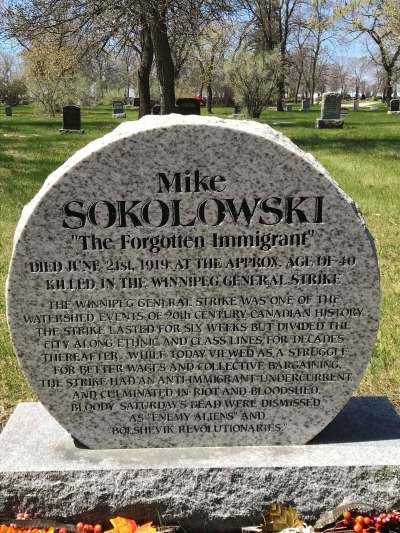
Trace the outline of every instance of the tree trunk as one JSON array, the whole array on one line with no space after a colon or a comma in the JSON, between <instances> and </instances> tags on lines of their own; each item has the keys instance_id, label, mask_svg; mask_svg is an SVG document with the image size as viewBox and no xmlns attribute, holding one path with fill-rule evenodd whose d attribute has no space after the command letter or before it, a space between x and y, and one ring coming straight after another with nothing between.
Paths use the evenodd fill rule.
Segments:
<instances>
[{"instance_id":1,"label":"tree trunk","mask_svg":"<svg viewBox=\"0 0 400 533\"><path fill-rule=\"evenodd\" d=\"M313 105L314 103L315 86L316 84L315 77L313 77L311 85L310 94L309 96L310 100L310 104Z\"/></svg>"},{"instance_id":2,"label":"tree trunk","mask_svg":"<svg viewBox=\"0 0 400 533\"><path fill-rule=\"evenodd\" d=\"M318 61L320 53L320 47L321 49L319 37L318 39L316 49L315 49L312 62L311 84L310 91L311 92L310 97L310 102L312 106L314 103L314 98L316 82L316 76Z\"/></svg>"},{"instance_id":3,"label":"tree trunk","mask_svg":"<svg viewBox=\"0 0 400 533\"><path fill-rule=\"evenodd\" d=\"M277 111L284 111L283 103L285 96L285 78L286 56L286 42L282 39L280 46L280 58L279 71L277 79Z\"/></svg>"},{"instance_id":4,"label":"tree trunk","mask_svg":"<svg viewBox=\"0 0 400 533\"><path fill-rule=\"evenodd\" d=\"M284 72L283 71L282 66L281 69L278 75L277 84L277 103L276 105L277 111L284 111L283 102L284 102L285 80Z\"/></svg>"},{"instance_id":5,"label":"tree trunk","mask_svg":"<svg viewBox=\"0 0 400 533\"><path fill-rule=\"evenodd\" d=\"M383 93L385 102L389 105L392 98L393 89L392 82L392 73L393 75L392 69L387 66L386 66L385 70L386 72L386 76L384 89Z\"/></svg>"},{"instance_id":6,"label":"tree trunk","mask_svg":"<svg viewBox=\"0 0 400 533\"><path fill-rule=\"evenodd\" d=\"M295 97L295 102L297 105L298 101L298 95L301 83L302 76L300 75L299 75L296 83L295 92L294 99Z\"/></svg>"},{"instance_id":7,"label":"tree trunk","mask_svg":"<svg viewBox=\"0 0 400 533\"><path fill-rule=\"evenodd\" d=\"M141 34L141 42L142 48L140 60L140 65L138 71L139 108L139 118L151 113L150 92L150 76L153 59L153 45L149 28L147 24L143 22Z\"/></svg>"},{"instance_id":8,"label":"tree trunk","mask_svg":"<svg viewBox=\"0 0 400 533\"><path fill-rule=\"evenodd\" d=\"M175 108L175 87L174 66L170 47L167 32L167 27L165 17L165 13L161 13L156 7L152 10L150 23L151 27L151 35L153 43L157 69L157 75L160 86L161 98L161 114L168 114L174 112Z\"/></svg>"},{"instance_id":9,"label":"tree trunk","mask_svg":"<svg viewBox=\"0 0 400 533\"><path fill-rule=\"evenodd\" d=\"M211 83L208 83L207 86L207 113L213 114L212 107L212 102L213 96L212 87Z\"/></svg>"}]
</instances>

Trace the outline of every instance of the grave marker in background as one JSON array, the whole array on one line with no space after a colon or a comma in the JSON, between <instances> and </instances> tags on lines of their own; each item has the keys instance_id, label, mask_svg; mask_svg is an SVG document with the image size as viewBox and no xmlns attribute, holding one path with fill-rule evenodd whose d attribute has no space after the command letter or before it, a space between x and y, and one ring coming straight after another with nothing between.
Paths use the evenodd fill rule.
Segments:
<instances>
[{"instance_id":1,"label":"grave marker in background","mask_svg":"<svg viewBox=\"0 0 400 533\"><path fill-rule=\"evenodd\" d=\"M390 102L390 108L388 112L388 114L400 114L400 99L398 98L393 98Z\"/></svg>"},{"instance_id":2,"label":"grave marker in background","mask_svg":"<svg viewBox=\"0 0 400 533\"><path fill-rule=\"evenodd\" d=\"M302 104L301 111L306 112L310 110L310 100L309 98L306 98L302 99Z\"/></svg>"},{"instance_id":3,"label":"grave marker in background","mask_svg":"<svg viewBox=\"0 0 400 533\"><path fill-rule=\"evenodd\" d=\"M81 110L79 106L72 105L68 105L63 107L63 121L62 128L59 130L63 133L71 132L73 133L75 132L84 133L84 131L81 127Z\"/></svg>"},{"instance_id":4,"label":"grave marker in background","mask_svg":"<svg viewBox=\"0 0 400 533\"><path fill-rule=\"evenodd\" d=\"M112 118L124 118L126 117L126 113L124 111L124 104L122 101L118 100L119 101L113 101L112 104Z\"/></svg>"},{"instance_id":5,"label":"grave marker in background","mask_svg":"<svg viewBox=\"0 0 400 533\"><path fill-rule=\"evenodd\" d=\"M344 121L341 118L341 95L334 93L324 93L322 98L321 109L321 117L316 120L316 128L343 128Z\"/></svg>"},{"instance_id":6,"label":"grave marker in background","mask_svg":"<svg viewBox=\"0 0 400 533\"><path fill-rule=\"evenodd\" d=\"M176 102L176 106L175 112L182 115L201 115L201 104L200 100L193 98L179 98Z\"/></svg>"}]
</instances>

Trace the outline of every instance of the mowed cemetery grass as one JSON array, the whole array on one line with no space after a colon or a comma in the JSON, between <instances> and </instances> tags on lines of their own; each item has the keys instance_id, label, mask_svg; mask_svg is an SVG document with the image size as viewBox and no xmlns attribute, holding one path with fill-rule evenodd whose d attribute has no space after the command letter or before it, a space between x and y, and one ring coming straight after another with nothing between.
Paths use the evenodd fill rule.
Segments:
<instances>
[{"instance_id":1,"label":"mowed cemetery grass","mask_svg":"<svg viewBox=\"0 0 400 533\"><path fill-rule=\"evenodd\" d=\"M262 114L261 121L283 132L304 150L310 152L324 165L339 184L357 203L361 209L377 246L381 273L381 323L374 354L357 393L368 395L387 395L400 408L400 171L400 116L388 115L384 106L372 104L356 113L350 111L343 130L316 130L313 125L319 112L317 107L306 113L299 112L297 105L291 113L278 113L270 108ZM84 134L59 134L61 117L50 119L29 106L21 106L13 109L13 118L0 117L0 420L18 402L34 398L19 368L11 343L6 322L4 289L12 248L13 233L23 207L39 189L47 176L77 150L92 140L112 130L121 120L111 118L111 105L82 110L82 126L85 130ZM233 112L232 108L215 108L215 115L229 117ZM127 120L137 119L137 112L127 108Z\"/></svg>"}]
</instances>

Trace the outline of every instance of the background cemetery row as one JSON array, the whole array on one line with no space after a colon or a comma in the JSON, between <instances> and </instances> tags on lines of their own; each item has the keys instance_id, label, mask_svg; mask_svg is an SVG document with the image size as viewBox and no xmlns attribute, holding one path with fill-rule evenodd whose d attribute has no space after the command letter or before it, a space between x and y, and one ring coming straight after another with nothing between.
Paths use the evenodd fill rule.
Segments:
<instances>
[{"instance_id":1,"label":"background cemetery row","mask_svg":"<svg viewBox=\"0 0 400 533\"><path fill-rule=\"evenodd\" d=\"M52 116L67 104L96 105L117 98L140 97L140 115L151 112L152 100L161 104L161 111L172 112L177 97L206 96L208 112L212 111L213 104L223 105L242 104L250 117L257 118L266 104L276 105L278 110L283 110L285 101L297 102L300 97L309 97L312 104L317 96L330 90L346 96L382 98L389 105L390 99L396 95L399 78L400 22L397 0L238 0L184 0L121 2L102 2L102 8L93 10L90 2L83 4L77 0L65 3L58 0L6 0L0 6L0 101L11 104L33 101L44 111Z\"/></svg>"}]
</instances>

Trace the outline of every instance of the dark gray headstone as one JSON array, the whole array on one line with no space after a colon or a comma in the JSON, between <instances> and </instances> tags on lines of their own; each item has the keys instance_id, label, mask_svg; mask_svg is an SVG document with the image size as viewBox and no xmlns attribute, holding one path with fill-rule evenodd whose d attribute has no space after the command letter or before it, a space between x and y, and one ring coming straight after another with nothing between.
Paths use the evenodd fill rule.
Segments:
<instances>
[{"instance_id":1,"label":"dark gray headstone","mask_svg":"<svg viewBox=\"0 0 400 533\"><path fill-rule=\"evenodd\" d=\"M8 117L12 117L12 106L6 104L5 107L5 115Z\"/></svg>"},{"instance_id":2,"label":"dark gray headstone","mask_svg":"<svg viewBox=\"0 0 400 533\"><path fill-rule=\"evenodd\" d=\"M395 98L390 101L390 111L392 112L396 112L400 111L400 99L396 98Z\"/></svg>"},{"instance_id":3,"label":"dark gray headstone","mask_svg":"<svg viewBox=\"0 0 400 533\"><path fill-rule=\"evenodd\" d=\"M133 100L133 106L135 107L139 107L140 103L140 98L136 97Z\"/></svg>"},{"instance_id":4,"label":"dark gray headstone","mask_svg":"<svg viewBox=\"0 0 400 533\"><path fill-rule=\"evenodd\" d=\"M158 104L156 104L152 106L152 115L160 115L161 111L161 106Z\"/></svg>"},{"instance_id":5,"label":"dark gray headstone","mask_svg":"<svg viewBox=\"0 0 400 533\"><path fill-rule=\"evenodd\" d=\"M72 105L68 105L63 107L63 123L61 131L72 132L82 132L81 125L81 110L79 106Z\"/></svg>"},{"instance_id":6,"label":"dark gray headstone","mask_svg":"<svg viewBox=\"0 0 400 533\"><path fill-rule=\"evenodd\" d=\"M324 93L322 97L321 110L321 117L316 120L316 128L343 128L344 122L341 116L341 95L334 93Z\"/></svg>"},{"instance_id":7,"label":"dark gray headstone","mask_svg":"<svg viewBox=\"0 0 400 533\"><path fill-rule=\"evenodd\" d=\"M119 101L113 101L112 104L112 111L113 115L120 115L124 114L124 104L122 101L118 100Z\"/></svg>"},{"instance_id":8,"label":"dark gray headstone","mask_svg":"<svg viewBox=\"0 0 400 533\"><path fill-rule=\"evenodd\" d=\"M194 98L179 98L176 102L176 113L183 115L200 115L201 111L200 110L201 104L199 100Z\"/></svg>"},{"instance_id":9,"label":"dark gray headstone","mask_svg":"<svg viewBox=\"0 0 400 533\"><path fill-rule=\"evenodd\" d=\"M305 98L303 99L302 100L302 104L301 111L303 111L305 112L310 110L310 100L309 98Z\"/></svg>"},{"instance_id":10,"label":"dark gray headstone","mask_svg":"<svg viewBox=\"0 0 400 533\"><path fill-rule=\"evenodd\" d=\"M341 109L341 95L333 93L325 93L323 96L321 108L321 119L340 119Z\"/></svg>"}]
</instances>

